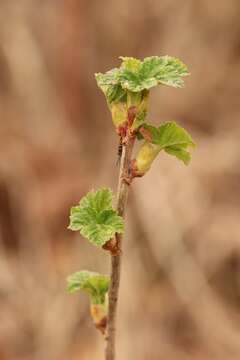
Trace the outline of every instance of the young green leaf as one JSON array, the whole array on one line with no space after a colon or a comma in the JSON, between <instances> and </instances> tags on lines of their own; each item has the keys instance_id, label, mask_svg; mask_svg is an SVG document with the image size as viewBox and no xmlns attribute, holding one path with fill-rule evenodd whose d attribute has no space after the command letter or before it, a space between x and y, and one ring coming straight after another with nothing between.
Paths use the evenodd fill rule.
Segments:
<instances>
[{"instance_id":1,"label":"young green leaf","mask_svg":"<svg viewBox=\"0 0 240 360\"><path fill-rule=\"evenodd\" d=\"M191 155L188 150L188 147L194 147L195 145L191 137L187 132L187 131L174 122L165 122L157 128L157 127L147 124L145 124L141 127L140 132L141 137L145 139L145 141L142 145L139 150L136 158L133 162L133 175L137 176L141 176L145 174L150 168L152 163L162 149L169 154L174 156L183 161L185 165L188 165L191 159Z\"/></svg>"},{"instance_id":2,"label":"young green leaf","mask_svg":"<svg viewBox=\"0 0 240 360\"><path fill-rule=\"evenodd\" d=\"M110 104L114 102L117 102L126 100L126 92L127 91L122 88L118 78L119 69L115 68L109 71L108 70L105 74L99 73L95 74L95 77L99 88L102 90L106 97L108 103Z\"/></svg>"},{"instance_id":3,"label":"young green leaf","mask_svg":"<svg viewBox=\"0 0 240 360\"><path fill-rule=\"evenodd\" d=\"M169 154L175 156L184 162L184 164L188 165L191 159L191 156L188 150L188 147L194 147L195 145L191 137L187 131L183 128L174 122L165 122L157 128L153 126L147 124L143 125L144 131L142 130L143 137L145 132L147 132L147 140L154 144L159 146L159 151L163 149L165 151Z\"/></svg>"},{"instance_id":4,"label":"young green leaf","mask_svg":"<svg viewBox=\"0 0 240 360\"><path fill-rule=\"evenodd\" d=\"M182 78L188 74L186 65L182 63L179 59L173 57L167 56L157 57L159 56L154 56L145 58L142 63L136 62L140 60L135 59L123 58L123 63L116 77L118 78L123 89L129 90L133 92L140 92L145 89L149 89L159 84L167 85L174 87L183 87L184 83ZM134 63L138 65L133 66Z\"/></svg>"},{"instance_id":5,"label":"young green leaf","mask_svg":"<svg viewBox=\"0 0 240 360\"><path fill-rule=\"evenodd\" d=\"M125 89L134 92L140 92L144 90L148 90L153 87L161 84L174 87L183 87L184 83L183 78L189 74L186 65L177 58L169 56L153 56L145 58L142 62L138 59L129 57L119 57L122 61L120 68L115 68L105 73L106 74L99 73L95 75L98 85L102 90L110 103L125 96Z\"/></svg>"},{"instance_id":6,"label":"young green leaf","mask_svg":"<svg viewBox=\"0 0 240 360\"><path fill-rule=\"evenodd\" d=\"M195 145L190 135L183 127L179 126L176 122L172 121L167 121L169 122L165 122L158 127L153 126L148 124L143 125L144 129L148 131L151 136L151 141L153 144L160 145L162 149L163 148L170 146L177 146L181 145L188 146L192 146L194 147Z\"/></svg>"},{"instance_id":7,"label":"young green leaf","mask_svg":"<svg viewBox=\"0 0 240 360\"><path fill-rule=\"evenodd\" d=\"M180 160L183 161L184 164L187 165L190 163L191 159L191 154L187 151L185 146L184 145L181 145L177 146L172 146L166 147L164 148L165 152L176 157Z\"/></svg>"},{"instance_id":8,"label":"young green leaf","mask_svg":"<svg viewBox=\"0 0 240 360\"><path fill-rule=\"evenodd\" d=\"M112 205L112 190L103 188L95 192L93 191L89 192L86 196L82 198L78 205L71 208L70 219L70 224L68 228L74 231L78 231L94 245L98 246L102 246L116 234L114 233L122 233L124 228L123 222L123 218L117 214Z\"/></svg>"},{"instance_id":9,"label":"young green leaf","mask_svg":"<svg viewBox=\"0 0 240 360\"><path fill-rule=\"evenodd\" d=\"M133 122L131 126L131 131L136 131L145 121L146 115L147 117L147 112L149 96L149 90L145 90L139 93L135 92L127 91L127 104L129 108L134 107L136 111L136 115Z\"/></svg>"},{"instance_id":10,"label":"young green leaf","mask_svg":"<svg viewBox=\"0 0 240 360\"><path fill-rule=\"evenodd\" d=\"M105 304L105 296L109 288L109 284L110 280L109 276L100 274L95 272L88 271L80 271L75 273L71 275L67 278L67 289L71 294L79 290L83 290L87 292L90 297L91 303L96 304Z\"/></svg>"},{"instance_id":11,"label":"young green leaf","mask_svg":"<svg viewBox=\"0 0 240 360\"><path fill-rule=\"evenodd\" d=\"M117 68L113 68L115 69L110 70L103 74L104 73L97 73L95 74L95 78L96 78L98 86L101 88L105 86L112 85L116 85L119 83L118 78L119 69Z\"/></svg>"},{"instance_id":12,"label":"young green leaf","mask_svg":"<svg viewBox=\"0 0 240 360\"><path fill-rule=\"evenodd\" d=\"M141 72L142 76L148 79L156 79L158 83L174 87L184 87L184 82L182 78L183 77L188 75L188 73L186 65L178 59L173 57L167 56L157 57L159 56L153 56L144 59L142 66Z\"/></svg>"},{"instance_id":13,"label":"young green leaf","mask_svg":"<svg viewBox=\"0 0 240 360\"><path fill-rule=\"evenodd\" d=\"M106 88L106 97L109 104L116 103L118 103L117 104L121 102L122 103L126 102L126 96L127 98L126 90L123 89L120 84L116 84L118 85L110 85L107 87Z\"/></svg>"}]
</instances>

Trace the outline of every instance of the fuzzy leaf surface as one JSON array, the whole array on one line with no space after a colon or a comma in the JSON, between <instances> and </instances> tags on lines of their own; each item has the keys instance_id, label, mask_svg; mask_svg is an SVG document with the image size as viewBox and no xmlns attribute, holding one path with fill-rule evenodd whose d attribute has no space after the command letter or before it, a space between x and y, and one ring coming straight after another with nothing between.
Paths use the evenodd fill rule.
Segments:
<instances>
[{"instance_id":1,"label":"fuzzy leaf surface","mask_svg":"<svg viewBox=\"0 0 240 360\"><path fill-rule=\"evenodd\" d=\"M113 209L112 202L113 195L110 189L103 188L97 191L92 191L82 198L78 205L71 208L70 217L70 224L68 228L74 231L78 231L94 245L99 246L103 245L115 235L115 233L122 233L124 228L123 223L123 218L117 214L117 212Z\"/></svg>"}]
</instances>

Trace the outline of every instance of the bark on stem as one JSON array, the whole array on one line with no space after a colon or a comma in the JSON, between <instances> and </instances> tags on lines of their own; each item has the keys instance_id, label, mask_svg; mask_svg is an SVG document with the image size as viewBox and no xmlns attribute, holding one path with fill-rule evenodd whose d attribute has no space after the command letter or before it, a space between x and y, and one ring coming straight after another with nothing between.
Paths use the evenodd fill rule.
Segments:
<instances>
[{"instance_id":1,"label":"bark on stem","mask_svg":"<svg viewBox=\"0 0 240 360\"><path fill-rule=\"evenodd\" d=\"M111 255L111 277L109 293L109 300L108 321L107 326L106 347L105 360L115 360L115 350L116 328L116 319L118 296L120 280L121 260L122 236L121 234L116 234L117 245L119 249L119 254L115 256ZM135 140L135 137L129 135L126 142L127 143L123 144L123 148L120 166L118 185L117 196L117 202L116 207L118 214L124 217L125 210L127 202L129 185L124 179L124 177L127 177L130 165L131 157L132 152Z\"/></svg>"}]
</instances>

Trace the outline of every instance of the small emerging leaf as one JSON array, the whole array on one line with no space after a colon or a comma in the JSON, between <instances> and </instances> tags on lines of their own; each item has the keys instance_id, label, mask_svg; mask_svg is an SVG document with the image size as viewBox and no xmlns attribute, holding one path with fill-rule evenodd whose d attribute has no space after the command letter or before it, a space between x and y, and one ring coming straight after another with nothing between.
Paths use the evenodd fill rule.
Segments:
<instances>
[{"instance_id":1,"label":"small emerging leaf","mask_svg":"<svg viewBox=\"0 0 240 360\"><path fill-rule=\"evenodd\" d=\"M99 73L95 74L95 77L97 81L97 83L99 87L103 92L104 93L109 104L113 103L111 102L116 102L123 101L126 96L126 91L122 88L120 83L119 82L118 77L119 69L115 68L109 71L108 70L105 74Z\"/></svg>"},{"instance_id":2,"label":"small emerging leaf","mask_svg":"<svg viewBox=\"0 0 240 360\"><path fill-rule=\"evenodd\" d=\"M135 131L141 126L144 124L147 114L148 103L149 97L149 90L145 90L140 93L136 93L128 91L127 93L129 106L135 106L136 108L136 116L131 127L131 130Z\"/></svg>"},{"instance_id":3,"label":"small emerging leaf","mask_svg":"<svg viewBox=\"0 0 240 360\"><path fill-rule=\"evenodd\" d=\"M135 73L139 72L139 71L141 67L141 61L138 59L131 57L121 57L123 56L119 57L122 61L121 68L126 71L128 71L135 72Z\"/></svg>"},{"instance_id":4,"label":"small emerging leaf","mask_svg":"<svg viewBox=\"0 0 240 360\"><path fill-rule=\"evenodd\" d=\"M194 147L195 145L191 137L187 131L183 128L174 122L165 122L157 128L153 126L145 124L143 127L144 131L141 131L141 133L144 137L144 132L147 134L145 138L146 140L151 142L151 143L159 146L159 150L165 150L169 154L175 156L179 159L183 161L186 165L190 162L191 156L187 149L189 146Z\"/></svg>"},{"instance_id":5,"label":"small emerging leaf","mask_svg":"<svg viewBox=\"0 0 240 360\"><path fill-rule=\"evenodd\" d=\"M113 102L110 106L110 110L112 115L112 119L115 127L117 128L125 123L127 118L127 104L123 102Z\"/></svg>"},{"instance_id":6,"label":"small emerging leaf","mask_svg":"<svg viewBox=\"0 0 240 360\"><path fill-rule=\"evenodd\" d=\"M68 228L74 231L78 231L94 245L99 246L103 245L115 235L115 233L122 233L124 228L123 223L123 218L117 214L112 205L112 190L103 188L95 192L93 191L89 192L86 196L82 198L78 205L71 208L70 220L70 224Z\"/></svg>"},{"instance_id":7,"label":"small emerging leaf","mask_svg":"<svg viewBox=\"0 0 240 360\"><path fill-rule=\"evenodd\" d=\"M109 284L110 280L109 276L100 274L95 272L87 271L80 271L70 275L67 279L67 289L71 294L79 290L83 290L89 294L91 301L91 303L96 304L105 304L105 297L107 292L109 288Z\"/></svg>"}]
</instances>

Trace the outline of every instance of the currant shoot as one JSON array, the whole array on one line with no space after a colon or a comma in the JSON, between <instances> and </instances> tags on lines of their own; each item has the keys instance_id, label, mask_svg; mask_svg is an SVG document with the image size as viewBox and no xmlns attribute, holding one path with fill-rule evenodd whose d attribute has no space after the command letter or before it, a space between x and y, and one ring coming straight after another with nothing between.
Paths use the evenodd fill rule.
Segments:
<instances>
[{"instance_id":1,"label":"currant shoot","mask_svg":"<svg viewBox=\"0 0 240 360\"><path fill-rule=\"evenodd\" d=\"M129 188L134 178L144 176L150 169L155 159L164 152L174 157L186 165L190 164L191 156L190 150L196 145L188 132L174 120L160 121L157 126L149 121L148 114L149 97L152 88L158 86L168 86L181 89L184 85L184 78L189 75L186 65L179 59L169 56L152 56L141 60L131 57L120 57L121 62L120 66L104 73L95 74L97 84L103 93L105 97L116 133L119 138L120 160L118 186L115 205L112 191L107 188L102 188L96 191L92 190L80 200L78 204L71 208L69 230L77 231L93 245L108 251L111 256L111 275L103 275L90 271L79 271L68 277L67 282L67 289L71 293L81 290L88 294L90 301L90 314L96 327L105 335L106 343L105 360L115 360L116 319L122 251L122 241L124 229L124 217ZM141 143L135 156L131 156L136 142Z\"/></svg>"}]
</instances>

